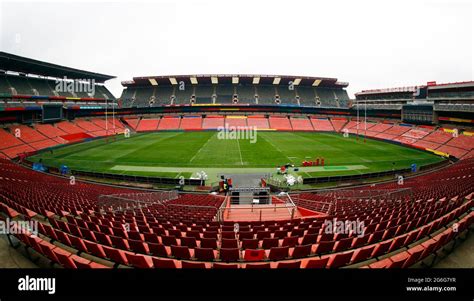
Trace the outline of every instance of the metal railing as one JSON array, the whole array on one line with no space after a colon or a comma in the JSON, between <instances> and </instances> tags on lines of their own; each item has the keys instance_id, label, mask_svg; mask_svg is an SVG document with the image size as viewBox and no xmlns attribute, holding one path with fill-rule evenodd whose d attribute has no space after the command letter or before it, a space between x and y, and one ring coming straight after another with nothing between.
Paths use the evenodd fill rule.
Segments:
<instances>
[{"instance_id":1,"label":"metal railing","mask_svg":"<svg viewBox=\"0 0 474 301\"><path fill-rule=\"evenodd\" d=\"M244 205L240 205L232 204L230 196L227 196L226 199L218 210L218 212L216 216L218 221L222 222L228 220L236 221L238 220L259 221L267 220L290 219L294 219L297 212L297 207L291 198L287 193L281 193L278 197L270 196L272 200L272 204L260 204L256 202L251 202ZM256 200L259 198L254 196L251 200ZM268 199L268 196L264 197Z\"/></svg>"}]
</instances>

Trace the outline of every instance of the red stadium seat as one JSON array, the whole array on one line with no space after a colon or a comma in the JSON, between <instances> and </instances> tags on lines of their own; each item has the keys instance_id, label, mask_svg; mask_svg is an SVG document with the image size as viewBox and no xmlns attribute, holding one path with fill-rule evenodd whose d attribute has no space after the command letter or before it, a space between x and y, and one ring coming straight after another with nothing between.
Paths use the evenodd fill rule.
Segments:
<instances>
[{"instance_id":1,"label":"red stadium seat","mask_svg":"<svg viewBox=\"0 0 474 301\"><path fill-rule=\"evenodd\" d=\"M245 250L246 249L257 249L259 245L259 240L257 239L243 239L241 248Z\"/></svg>"},{"instance_id":2,"label":"red stadium seat","mask_svg":"<svg viewBox=\"0 0 474 301\"><path fill-rule=\"evenodd\" d=\"M336 243L334 248L334 252L340 252L349 249L352 243L353 239L351 238L345 238L343 239L342 239L337 242Z\"/></svg>"},{"instance_id":3,"label":"red stadium seat","mask_svg":"<svg viewBox=\"0 0 474 301\"><path fill-rule=\"evenodd\" d=\"M130 250L130 248L127 239L121 237L115 236L110 236L110 238L112 242L112 246L119 249L126 250Z\"/></svg>"},{"instance_id":4,"label":"red stadium seat","mask_svg":"<svg viewBox=\"0 0 474 301\"><path fill-rule=\"evenodd\" d=\"M73 247L80 251L88 253L89 252L84 242L84 240L78 237L72 236L70 234L69 238Z\"/></svg>"},{"instance_id":5,"label":"red stadium seat","mask_svg":"<svg viewBox=\"0 0 474 301\"><path fill-rule=\"evenodd\" d=\"M323 254L327 253L332 252L335 242L333 241L322 241L318 244L317 244L315 253L318 254Z\"/></svg>"},{"instance_id":6,"label":"red stadium seat","mask_svg":"<svg viewBox=\"0 0 474 301\"><path fill-rule=\"evenodd\" d=\"M149 268L153 267L153 263L151 258L147 256L140 254L125 253L127 258L128 263L133 266L139 268Z\"/></svg>"},{"instance_id":7,"label":"red stadium seat","mask_svg":"<svg viewBox=\"0 0 474 301\"><path fill-rule=\"evenodd\" d=\"M201 244L200 244L202 248L206 248L217 249L217 240L214 238L202 238L201 240Z\"/></svg>"},{"instance_id":8,"label":"red stadium seat","mask_svg":"<svg viewBox=\"0 0 474 301\"><path fill-rule=\"evenodd\" d=\"M52 251L57 247L45 241L40 241L38 244L41 250L42 255L43 254L52 261L58 263L59 263L59 260L56 255L57 254Z\"/></svg>"},{"instance_id":9,"label":"red stadium seat","mask_svg":"<svg viewBox=\"0 0 474 301\"><path fill-rule=\"evenodd\" d=\"M278 247L279 245L279 240L275 238L265 238L264 240L263 238L262 247L264 249L269 249L274 247Z\"/></svg>"},{"instance_id":10,"label":"red stadium seat","mask_svg":"<svg viewBox=\"0 0 474 301\"><path fill-rule=\"evenodd\" d=\"M239 261L240 259L240 252L238 248L221 248L219 252L219 257L221 261L226 262L230 262Z\"/></svg>"},{"instance_id":11,"label":"red stadium seat","mask_svg":"<svg viewBox=\"0 0 474 301\"><path fill-rule=\"evenodd\" d=\"M174 260L168 259L164 259L153 257L152 256L153 267L156 268L157 268L176 269L177 267L176 261Z\"/></svg>"},{"instance_id":12,"label":"red stadium seat","mask_svg":"<svg viewBox=\"0 0 474 301\"><path fill-rule=\"evenodd\" d=\"M197 260L204 261L214 261L216 257L215 251L211 248L195 248L194 250L195 254L194 255Z\"/></svg>"},{"instance_id":13,"label":"red stadium seat","mask_svg":"<svg viewBox=\"0 0 474 301\"><path fill-rule=\"evenodd\" d=\"M362 261L364 261L370 258L372 253L375 248L375 245L372 245L361 248L360 248L355 251L351 260L352 263L356 263Z\"/></svg>"},{"instance_id":14,"label":"red stadium seat","mask_svg":"<svg viewBox=\"0 0 474 301\"><path fill-rule=\"evenodd\" d=\"M389 258L385 258L385 259L378 261L375 262L369 265L369 268L374 269L379 269L388 268L392 263L392 262Z\"/></svg>"},{"instance_id":15,"label":"red stadium seat","mask_svg":"<svg viewBox=\"0 0 474 301\"><path fill-rule=\"evenodd\" d=\"M277 260L281 260L285 259L289 257L289 247L287 246L283 246L285 247L272 247L269 252L268 259L276 261Z\"/></svg>"},{"instance_id":16,"label":"red stadium seat","mask_svg":"<svg viewBox=\"0 0 474 301\"><path fill-rule=\"evenodd\" d=\"M214 263L212 267L215 269L238 269L239 267L239 265L237 264L228 264L218 263Z\"/></svg>"},{"instance_id":17,"label":"red stadium seat","mask_svg":"<svg viewBox=\"0 0 474 301\"><path fill-rule=\"evenodd\" d=\"M127 265L129 264L125 254L126 254L126 251L124 251L110 247L104 246L103 248L108 259L110 259L110 260L120 264Z\"/></svg>"},{"instance_id":18,"label":"red stadium seat","mask_svg":"<svg viewBox=\"0 0 474 301\"><path fill-rule=\"evenodd\" d=\"M293 251L291 255L291 256L293 259L302 258L308 257L311 253L312 249L312 245L310 244L306 245L296 246Z\"/></svg>"},{"instance_id":19,"label":"red stadium seat","mask_svg":"<svg viewBox=\"0 0 474 301\"><path fill-rule=\"evenodd\" d=\"M287 246L290 247L295 247L298 243L298 237L286 237L283 239L282 246L283 247Z\"/></svg>"},{"instance_id":20,"label":"red stadium seat","mask_svg":"<svg viewBox=\"0 0 474 301\"><path fill-rule=\"evenodd\" d=\"M393 242L393 240L389 240L376 244L376 245L373 252L371 256L373 257L377 257L382 255L388 252L389 249Z\"/></svg>"},{"instance_id":21,"label":"red stadium seat","mask_svg":"<svg viewBox=\"0 0 474 301\"><path fill-rule=\"evenodd\" d=\"M247 264L245 265L245 269L269 269L271 268L270 263L261 263L259 264Z\"/></svg>"},{"instance_id":22,"label":"red stadium seat","mask_svg":"<svg viewBox=\"0 0 474 301\"><path fill-rule=\"evenodd\" d=\"M221 244L221 248L237 248L239 247L237 239L222 239Z\"/></svg>"},{"instance_id":23,"label":"red stadium seat","mask_svg":"<svg viewBox=\"0 0 474 301\"><path fill-rule=\"evenodd\" d=\"M76 269L77 267L73 261L72 262L71 256L72 254L62 249L58 248L55 248L52 250L59 262L63 267L68 268Z\"/></svg>"},{"instance_id":24,"label":"red stadium seat","mask_svg":"<svg viewBox=\"0 0 474 301\"><path fill-rule=\"evenodd\" d=\"M299 269L301 265L301 261L292 261L290 262L278 262L277 267L279 269Z\"/></svg>"},{"instance_id":25,"label":"red stadium seat","mask_svg":"<svg viewBox=\"0 0 474 301\"><path fill-rule=\"evenodd\" d=\"M303 239L301 243L303 245L311 244L315 244L316 243L318 238L318 234L307 234L303 236Z\"/></svg>"},{"instance_id":26,"label":"red stadium seat","mask_svg":"<svg viewBox=\"0 0 474 301\"><path fill-rule=\"evenodd\" d=\"M176 237L172 236L161 236L162 245L163 244L167 246L178 245Z\"/></svg>"},{"instance_id":27,"label":"red stadium seat","mask_svg":"<svg viewBox=\"0 0 474 301\"><path fill-rule=\"evenodd\" d=\"M189 248L185 246L171 246L171 256L172 256L178 259L191 259L192 256Z\"/></svg>"},{"instance_id":28,"label":"red stadium seat","mask_svg":"<svg viewBox=\"0 0 474 301\"><path fill-rule=\"evenodd\" d=\"M93 262L84 258L80 257L76 255L72 255L71 258L77 268L84 269L89 269L104 268L108 268L108 267L98 263Z\"/></svg>"},{"instance_id":29,"label":"red stadium seat","mask_svg":"<svg viewBox=\"0 0 474 301\"><path fill-rule=\"evenodd\" d=\"M197 245L196 239L193 237L182 237L180 238L181 246L186 246L190 248L195 248Z\"/></svg>"},{"instance_id":30,"label":"red stadium seat","mask_svg":"<svg viewBox=\"0 0 474 301\"><path fill-rule=\"evenodd\" d=\"M170 255L168 251L165 246L165 245L157 243L148 243L149 253L152 255L162 257L167 257Z\"/></svg>"},{"instance_id":31,"label":"red stadium seat","mask_svg":"<svg viewBox=\"0 0 474 301\"><path fill-rule=\"evenodd\" d=\"M349 251L351 252L341 253L330 255L329 260L327 266L329 268L338 268L346 265L350 263L352 257L354 252L353 251Z\"/></svg>"},{"instance_id":32,"label":"red stadium seat","mask_svg":"<svg viewBox=\"0 0 474 301\"><path fill-rule=\"evenodd\" d=\"M405 251L400 253L399 253L390 257L390 259L392 262L392 264L388 267L391 268L402 268L406 261L409 259L410 255L410 254Z\"/></svg>"},{"instance_id":33,"label":"red stadium seat","mask_svg":"<svg viewBox=\"0 0 474 301\"><path fill-rule=\"evenodd\" d=\"M100 258L106 258L106 255L102 247L102 245L94 243L95 242L85 241L85 244L89 253Z\"/></svg>"},{"instance_id":34,"label":"red stadium seat","mask_svg":"<svg viewBox=\"0 0 474 301\"><path fill-rule=\"evenodd\" d=\"M326 268L327 264L329 260L329 257L324 257L326 258L319 258L307 260L303 266L303 268L315 268L319 269Z\"/></svg>"},{"instance_id":35,"label":"red stadium seat","mask_svg":"<svg viewBox=\"0 0 474 301\"><path fill-rule=\"evenodd\" d=\"M129 239L128 242L129 245L131 250L137 253L146 254L148 254L149 253L149 249L147 244L142 241L135 240Z\"/></svg>"},{"instance_id":36,"label":"red stadium seat","mask_svg":"<svg viewBox=\"0 0 474 301\"><path fill-rule=\"evenodd\" d=\"M248 249L244 251L244 260L247 261L262 261L265 257L265 251L260 249L256 250L252 249Z\"/></svg>"}]
</instances>

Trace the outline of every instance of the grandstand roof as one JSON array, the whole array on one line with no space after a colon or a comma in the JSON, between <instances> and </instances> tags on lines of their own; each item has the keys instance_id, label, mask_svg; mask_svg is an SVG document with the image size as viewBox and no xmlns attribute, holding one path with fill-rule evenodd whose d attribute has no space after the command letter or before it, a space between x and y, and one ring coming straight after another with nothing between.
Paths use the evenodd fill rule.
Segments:
<instances>
[{"instance_id":1,"label":"grandstand roof","mask_svg":"<svg viewBox=\"0 0 474 301\"><path fill-rule=\"evenodd\" d=\"M361 95L379 94L396 93L412 93L416 91L417 87L418 86L413 86L409 87L399 87L393 88L379 89L367 90L363 90L360 92L355 93L356 96Z\"/></svg>"},{"instance_id":2,"label":"grandstand roof","mask_svg":"<svg viewBox=\"0 0 474 301\"><path fill-rule=\"evenodd\" d=\"M0 52L0 69L6 71L12 71L22 73L39 75L58 78L62 78L65 76L71 79L94 79L99 84L116 77L114 76L108 75L76 69L41 61L28 58L4 52Z\"/></svg>"},{"instance_id":3,"label":"grandstand roof","mask_svg":"<svg viewBox=\"0 0 474 301\"><path fill-rule=\"evenodd\" d=\"M463 88L469 88L474 87L474 81L463 81L465 82L444 83L438 84L435 82L429 82L425 85L414 86L406 87L400 87L380 89L363 90L360 92L355 93L356 96L365 95L375 94L379 94L411 92L415 92L418 87L428 87L428 90L450 89Z\"/></svg>"},{"instance_id":4,"label":"grandstand roof","mask_svg":"<svg viewBox=\"0 0 474 301\"><path fill-rule=\"evenodd\" d=\"M428 88L430 90L449 89L462 88L470 88L474 87L474 81L466 81L464 82L445 83L439 84L429 85Z\"/></svg>"},{"instance_id":5,"label":"grandstand roof","mask_svg":"<svg viewBox=\"0 0 474 301\"><path fill-rule=\"evenodd\" d=\"M174 85L182 81L188 84L238 84L242 83L247 84L263 84L288 85L290 81L296 86L310 86L321 87L344 88L350 85L346 82L339 82L337 78L299 76L281 75L239 74L208 74L204 75L177 75L155 76L135 77L130 81L123 81L122 86L136 86L163 85Z\"/></svg>"}]
</instances>

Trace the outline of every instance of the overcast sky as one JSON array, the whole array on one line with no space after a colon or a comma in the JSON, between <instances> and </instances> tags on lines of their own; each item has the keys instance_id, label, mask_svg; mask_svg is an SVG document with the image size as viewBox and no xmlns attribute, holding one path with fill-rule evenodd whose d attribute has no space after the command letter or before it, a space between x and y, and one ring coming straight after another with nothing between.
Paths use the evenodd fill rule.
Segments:
<instances>
[{"instance_id":1,"label":"overcast sky","mask_svg":"<svg viewBox=\"0 0 474 301\"><path fill-rule=\"evenodd\" d=\"M248 0L102 1L0 1L0 50L66 66L118 76L116 80L109 81L106 86L118 97L121 93L120 81L129 80L136 76L186 74L275 74L332 77L349 82L349 95L364 89L419 85L428 81L449 82L472 80L474 67L473 55L474 45L473 0L436 0L384 1L360 0L354 1Z\"/></svg>"}]
</instances>

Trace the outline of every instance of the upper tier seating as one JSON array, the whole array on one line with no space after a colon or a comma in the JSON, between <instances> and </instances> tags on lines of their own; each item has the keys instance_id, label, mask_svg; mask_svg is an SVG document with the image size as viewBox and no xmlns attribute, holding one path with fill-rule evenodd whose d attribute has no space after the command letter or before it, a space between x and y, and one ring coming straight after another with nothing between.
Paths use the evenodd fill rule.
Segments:
<instances>
[{"instance_id":1,"label":"upper tier seating","mask_svg":"<svg viewBox=\"0 0 474 301\"><path fill-rule=\"evenodd\" d=\"M150 87L144 88L140 87L135 89L134 93L135 97L134 106L139 107L149 107L150 105L150 100L152 96L154 91L153 88L148 88Z\"/></svg>"},{"instance_id":2,"label":"upper tier seating","mask_svg":"<svg viewBox=\"0 0 474 301\"><path fill-rule=\"evenodd\" d=\"M298 103L296 99L296 93L295 89L291 90L286 86L279 86L278 88L277 86L277 91L280 98L281 103L284 104L290 104L297 105Z\"/></svg>"},{"instance_id":3,"label":"upper tier seating","mask_svg":"<svg viewBox=\"0 0 474 301\"><path fill-rule=\"evenodd\" d=\"M257 86L257 92L259 97L258 100L258 104L270 104L274 105L275 103L275 96L276 94L275 87L270 85L260 85L262 86Z\"/></svg>"},{"instance_id":4,"label":"upper tier seating","mask_svg":"<svg viewBox=\"0 0 474 301\"><path fill-rule=\"evenodd\" d=\"M80 91L72 92L60 91L57 88L57 81L52 79L48 79L26 76L22 76L10 74L0 76L0 93L5 93L15 95L30 95L53 96L76 97L87 98L91 97L86 91ZM99 98L116 99L105 86L97 84L94 86L95 93L92 97Z\"/></svg>"},{"instance_id":5,"label":"upper tier seating","mask_svg":"<svg viewBox=\"0 0 474 301\"><path fill-rule=\"evenodd\" d=\"M302 87L302 86L296 88L297 94L299 97L300 101L300 105L305 106L316 106L316 101L315 99L316 95L313 88L311 87Z\"/></svg>"},{"instance_id":6,"label":"upper tier seating","mask_svg":"<svg viewBox=\"0 0 474 301\"><path fill-rule=\"evenodd\" d=\"M214 87L209 85L199 85L195 86L195 91L196 103L201 104L209 103L213 103L212 94L213 96L214 91ZM227 102L230 103L231 99L229 100L228 98L224 97L221 99L223 102Z\"/></svg>"},{"instance_id":7,"label":"upper tier seating","mask_svg":"<svg viewBox=\"0 0 474 301\"><path fill-rule=\"evenodd\" d=\"M275 85L267 83L261 84L240 83L236 84L226 83L212 84L201 82L198 84L185 84L184 90L180 90L180 85L137 86L129 86L124 88L121 97L121 107L153 107L167 105L189 105L194 94L196 104L232 104L234 101L234 95L237 95L239 105L241 104L277 105L276 104L288 105L336 107L348 107L349 97L346 90L341 89L327 88L296 85L298 86L291 86L286 83ZM254 96L258 95L258 103ZM174 103L170 102L174 95Z\"/></svg>"},{"instance_id":8,"label":"upper tier seating","mask_svg":"<svg viewBox=\"0 0 474 301\"><path fill-rule=\"evenodd\" d=\"M191 85L187 85L184 90L181 90L176 87L175 88L175 100L173 104L182 104L180 105L186 104L190 104L190 100L193 93L193 88Z\"/></svg>"},{"instance_id":9,"label":"upper tier seating","mask_svg":"<svg viewBox=\"0 0 474 301\"><path fill-rule=\"evenodd\" d=\"M239 103L244 103L255 104L255 89L254 85L238 85L237 88Z\"/></svg>"},{"instance_id":10,"label":"upper tier seating","mask_svg":"<svg viewBox=\"0 0 474 301\"><path fill-rule=\"evenodd\" d=\"M331 89L321 88L317 88L316 87L315 92L318 98L319 96L320 105L326 107L333 107L337 106L338 108L339 104L335 101L336 97L335 90Z\"/></svg>"},{"instance_id":11,"label":"upper tier seating","mask_svg":"<svg viewBox=\"0 0 474 301\"><path fill-rule=\"evenodd\" d=\"M232 85L219 85L215 87L216 89L216 97L217 95L216 103L225 104L227 104L232 103L234 92L234 86Z\"/></svg>"},{"instance_id":12,"label":"upper tier seating","mask_svg":"<svg viewBox=\"0 0 474 301\"><path fill-rule=\"evenodd\" d=\"M173 92L173 87L169 86L157 86L159 87L155 87L155 103L152 105L154 106L169 105L170 103L171 96Z\"/></svg>"}]
</instances>

